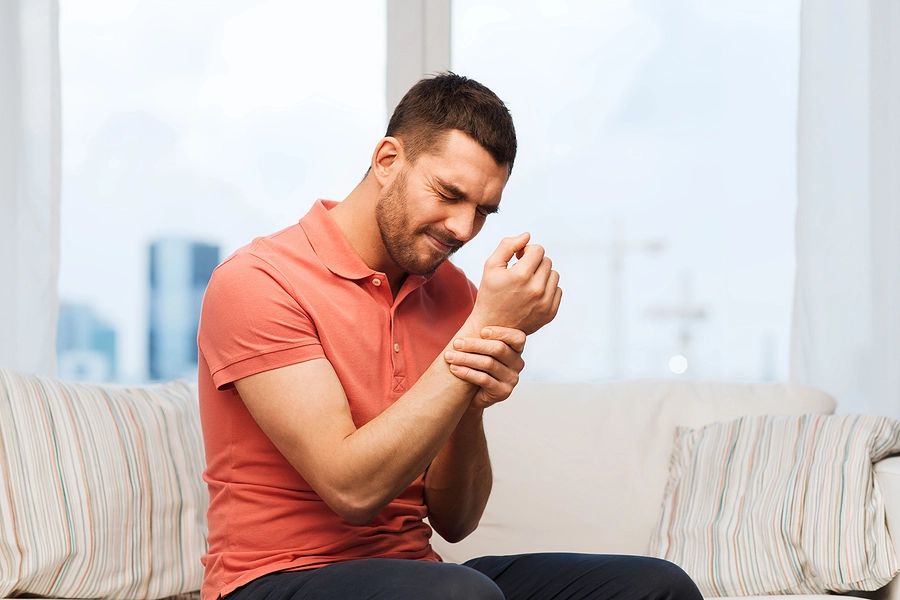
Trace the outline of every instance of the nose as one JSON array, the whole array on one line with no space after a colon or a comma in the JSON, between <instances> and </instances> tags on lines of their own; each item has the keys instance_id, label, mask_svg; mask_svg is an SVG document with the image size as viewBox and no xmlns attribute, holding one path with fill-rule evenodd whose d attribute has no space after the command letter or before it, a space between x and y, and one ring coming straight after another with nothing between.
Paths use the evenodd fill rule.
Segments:
<instances>
[{"instance_id":1,"label":"nose","mask_svg":"<svg viewBox=\"0 0 900 600\"><path fill-rule=\"evenodd\" d=\"M458 240L464 243L470 241L477 232L476 225L476 213L474 208L461 204L454 207L451 213L444 222L444 227Z\"/></svg>"}]
</instances>

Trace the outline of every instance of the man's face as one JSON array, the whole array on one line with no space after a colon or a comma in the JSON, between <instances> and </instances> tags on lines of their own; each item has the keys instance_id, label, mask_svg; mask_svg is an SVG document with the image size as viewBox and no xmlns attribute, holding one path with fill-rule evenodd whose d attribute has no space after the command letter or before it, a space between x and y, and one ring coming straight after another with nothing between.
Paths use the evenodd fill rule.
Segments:
<instances>
[{"instance_id":1,"label":"man's face","mask_svg":"<svg viewBox=\"0 0 900 600\"><path fill-rule=\"evenodd\" d=\"M406 163L392 183L383 190L376 207L376 218L386 251L391 260L405 272L420 275L430 274L453 253L480 231L488 215L497 211L508 174L507 165L497 165L486 150L464 133L451 129L443 145L434 151L420 155L414 163Z\"/></svg>"}]
</instances>

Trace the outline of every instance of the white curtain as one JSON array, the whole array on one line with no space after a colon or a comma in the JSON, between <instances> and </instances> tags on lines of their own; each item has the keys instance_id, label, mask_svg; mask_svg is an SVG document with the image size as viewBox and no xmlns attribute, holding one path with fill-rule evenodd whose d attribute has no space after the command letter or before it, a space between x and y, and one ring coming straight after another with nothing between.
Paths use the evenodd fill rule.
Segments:
<instances>
[{"instance_id":1,"label":"white curtain","mask_svg":"<svg viewBox=\"0 0 900 600\"><path fill-rule=\"evenodd\" d=\"M797 268L791 365L791 380L818 386L838 398L840 412L858 412L900 417L900 3L895 0L805 0L802 5L798 159Z\"/></svg>"},{"instance_id":2,"label":"white curtain","mask_svg":"<svg viewBox=\"0 0 900 600\"><path fill-rule=\"evenodd\" d=\"M58 307L57 282L59 258L60 138L60 91L57 0L0 0L0 366L40 374L55 375L55 338Z\"/></svg>"}]
</instances>

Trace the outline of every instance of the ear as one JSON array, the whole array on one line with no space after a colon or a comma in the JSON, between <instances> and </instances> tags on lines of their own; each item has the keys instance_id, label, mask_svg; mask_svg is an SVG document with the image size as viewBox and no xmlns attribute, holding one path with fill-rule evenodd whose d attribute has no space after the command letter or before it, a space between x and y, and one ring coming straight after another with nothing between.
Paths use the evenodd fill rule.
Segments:
<instances>
[{"instance_id":1,"label":"ear","mask_svg":"<svg viewBox=\"0 0 900 600\"><path fill-rule=\"evenodd\" d=\"M400 171L405 160L405 156L401 140L394 137L386 137L381 139L377 145L373 154L371 167L373 175L381 187L387 187Z\"/></svg>"}]
</instances>

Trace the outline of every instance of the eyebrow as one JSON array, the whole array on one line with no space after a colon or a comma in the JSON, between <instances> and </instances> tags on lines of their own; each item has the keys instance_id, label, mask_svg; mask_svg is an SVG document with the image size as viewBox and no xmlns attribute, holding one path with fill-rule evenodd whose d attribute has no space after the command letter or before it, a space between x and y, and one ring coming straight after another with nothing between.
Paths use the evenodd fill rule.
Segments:
<instances>
[{"instance_id":1,"label":"eyebrow","mask_svg":"<svg viewBox=\"0 0 900 600\"><path fill-rule=\"evenodd\" d=\"M452 197L463 201L468 200L469 196L457 186L452 183L443 180L438 177L435 177L435 181L440 188L448 195ZM499 210L499 205L493 204L495 205L480 205L480 208L489 214L496 214Z\"/></svg>"}]
</instances>

